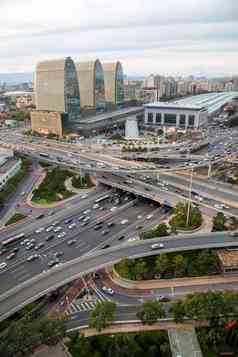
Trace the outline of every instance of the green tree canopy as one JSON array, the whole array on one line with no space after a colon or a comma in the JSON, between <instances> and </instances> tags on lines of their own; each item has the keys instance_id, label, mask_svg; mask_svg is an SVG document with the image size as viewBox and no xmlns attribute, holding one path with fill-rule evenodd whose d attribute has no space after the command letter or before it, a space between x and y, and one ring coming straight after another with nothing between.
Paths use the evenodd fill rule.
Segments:
<instances>
[{"instance_id":1,"label":"green tree canopy","mask_svg":"<svg viewBox=\"0 0 238 357\"><path fill-rule=\"evenodd\" d=\"M90 321L89 325L94 328L98 331L100 331L103 329L114 320L116 305L116 304L110 301L102 301L104 302L97 303L94 309L91 313L90 317Z\"/></svg>"},{"instance_id":2,"label":"green tree canopy","mask_svg":"<svg viewBox=\"0 0 238 357\"><path fill-rule=\"evenodd\" d=\"M160 318L166 317L165 316L165 312L163 308L161 303L159 301L153 300L155 301L148 301L144 302L137 313L137 317L145 324L152 324L158 320Z\"/></svg>"}]
</instances>

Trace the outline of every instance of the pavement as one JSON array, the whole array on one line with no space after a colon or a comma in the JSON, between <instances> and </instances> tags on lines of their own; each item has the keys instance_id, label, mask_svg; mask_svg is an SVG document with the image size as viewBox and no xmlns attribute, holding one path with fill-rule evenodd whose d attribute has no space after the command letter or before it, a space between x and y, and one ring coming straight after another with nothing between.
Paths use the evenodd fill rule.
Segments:
<instances>
[{"instance_id":1,"label":"pavement","mask_svg":"<svg viewBox=\"0 0 238 357\"><path fill-rule=\"evenodd\" d=\"M63 344L60 343L55 346L49 346L43 345L38 348L34 353L29 356L30 357L73 357L69 352L67 348L64 344Z\"/></svg>"},{"instance_id":2,"label":"pavement","mask_svg":"<svg viewBox=\"0 0 238 357\"><path fill-rule=\"evenodd\" d=\"M175 357L202 357L202 353L199 345L194 327L192 327L189 329L187 328L186 330L182 328L180 329L169 329L168 332L169 339L170 343L170 347L172 352L172 356Z\"/></svg>"}]
</instances>

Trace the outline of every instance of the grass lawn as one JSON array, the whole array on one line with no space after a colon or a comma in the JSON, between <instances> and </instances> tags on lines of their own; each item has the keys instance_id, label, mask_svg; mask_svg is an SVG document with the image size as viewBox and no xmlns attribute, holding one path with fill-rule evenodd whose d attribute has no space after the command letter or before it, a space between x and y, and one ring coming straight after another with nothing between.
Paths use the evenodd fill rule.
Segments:
<instances>
[{"instance_id":1,"label":"grass lawn","mask_svg":"<svg viewBox=\"0 0 238 357\"><path fill-rule=\"evenodd\" d=\"M27 217L26 215L20 213L16 213L7 221L6 226L7 226L11 224L15 223Z\"/></svg>"}]
</instances>

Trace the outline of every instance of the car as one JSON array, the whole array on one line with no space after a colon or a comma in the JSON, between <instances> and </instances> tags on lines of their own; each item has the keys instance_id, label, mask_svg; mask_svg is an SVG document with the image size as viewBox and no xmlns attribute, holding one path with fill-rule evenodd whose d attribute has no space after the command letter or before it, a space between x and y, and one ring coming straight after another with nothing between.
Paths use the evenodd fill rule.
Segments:
<instances>
[{"instance_id":1,"label":"car","mask_svg":"<svg viewBox=\"0 0 238 357\"><path fill-rule=\"evenodd\" d=\"M45 245L43 242L40 242L39 244L35 246L35 250L39 250L41 248Z\"/></svg>"},{"instance_id":2,"label":"car","mask_svg":"<svg viewBox=\"0 0 238 357\"><path fill-rule=\"evenodd\" d=\"M150 220L153 216L153 214L148 214L146 217L147 220Z\"/></svg>"},{"instance_id":3,"label":"car","mask_svg":"<svg viewBox=\"0 0 238 357\"><path fill-rule=\"evenodd\" d=\"M66 234L66 232L62 232L56 236L58 237L56 238L63 238Z\"/></svg>"},{"instance_id":4,"label":"car","mask_svg":"<svg viewBox=\"0 0 238 357\"><path fill-rule=\"evenodd\" d=\"M35 244L33 243L29 243L31 244L27 244L26 249L26 250L30 250L34 248L35 246Z\"/></svg>"},{"instance_id":5,"label":"car","mask_svg":"<svg viewBox=\"0 0 238 357\"><path fill-rule=\"evenodd\" d=\"M20 245L24 245L28 243L29 241L29 239L23 239L25 240L21 241Z\"/></svg>"},{"instance_id":6,"label":"car","mask_svg":"<svg viewBox=\"0 0 238 357\"><path fill-rule=\"evenodd\" d=\"M69 229L74 229L76 227L76 223L73 223L69 225L68 228Z\"/></svg>"},{"instance_id":7,"label":"car","mask_svg":"<svg viewBox=\"0 0 238 357\"><path fill-rule=\"evenodd\" d=\"M169 302L170 300L170 298L168 296L160 295L159 296L156 300L158 300L160 302Z\"/></svg>"},{"instance_id":8,"label":"car","mask_svg":"<svg viewBox=\"0 0 238 357\"><path fill-rule=\"evenodd\" d=\"M59 262L59 260L57 259L53 260L52 260L48 262L48 267L50 268L58 264Z\"/></svg>"},{"instance_id":9,"label":"car","mask_svg":"<svg viewBox=\"0 0 238 357\"><path fill-rule=\"evenodd\" d=\"M68 247L69 246L70 246L76 243L76 240L74 239L70 240L67 242Z\"/></svg>"},{"instance_id":10,"label":"car","mask_svg":"<svg viewBox=\"0 0 238 357\"><path fill-rule=\"evenodd\" d=\"M107 235L110 231L111 230L106 230L106 229L102 231L101 234L103 235Z\"/></svg>"},{"instance_id":11,"label":"car","mask_svg":"<svg viewBox=\"0 0 238 357\"><path fill-rule=\"evenodd\" d=\"M7 267L7 263L6 262L2 262L1 264L0 262L0 270L2 270L6 268Z\"/></svg>"},{"instance_id":12,"label":"car","mask_svg":"<svg viewBox=\"0 0 238 357\"><path fill-rule=\"evenodd\" d=\"M99 224L95 225L94 230L96 231L102 229L103 225L97 225Z\"/></svg>"},{"instance_id":13,"label":"car","mask_svg":"<svg viewBox=\"0 0 238 357\"><path fill-rule=\"evenodd\" d=\"M83 219L87 216L83 215L78 217L78 221L84 220Z\"/></svg>"},{"instance_id":14,"label":"car","mask_svg":"<svg viewBox=\"0 0 238 357\"><path fill-rule=\"evenodd\" d=\"M37 234L38 234L44 231L44 227L41 227L34 232Z\"/></svg>"},{"instance_id":15,"label":"car","mask_svg":"<svg viewBox=\"0 0 238 357\"><path fill-rule=\"evenodd\" d=\"M125 236L123 235L118 238L119 241L125 239Z\"/></svg>"},{"instance_id":16,"label":"car","mask_svg":"<svg viewBox=\"0 0 238 357\"><path fill-rule=\"evenodd\" d=\"M88 194L85 194L81 196L81 199L86 199L88 196ZM91 165L90 166L91 168Z\"/></svg>"},{"instance_id":17,"label":"car","mask_svg":"<svg viewBox=\"0 0 238 357\"><path fill-rule=\"evenodd\" d=\"M54 256L57 258L61 257L65 254L61 251L59 252L55 252Z\"/></svg>"},{"instance_id":18,"label":"car","mask_svg":"<svg viewBox=\"0 0 238 357\"><path fill-rule=\"evenodd\" d=\"M58 221L54 221L56 222L52 223L52 226L56 226L61 222Z\"/></svg>"},{"instance_id":19,"label":"car","mask_svg":"<svg viewBox=\"0 0 238 357\"><path fill-rule=\"evenodd\" d=\"M29 262L33 261L39 258L40 256L37 254L35 254L30 256L27 258L28 263Z\"/></svg>"},{"instance_id":20,"label":"car","mask_svg":"<svg viewBox=\"0 0 238 357\"><path fill-rule=\"evenodd\" d=\"M15 247L12 251L13 253L17 253L18 252L20 248L19 247Z\"/></svg>"},{"instance_id":21,"label":"car","mask_svg":"<svg viewBox=\"0 0 238 357\"><path fill-rule=\"evenodd\" d=\"M106 209L102 206L100 207L99 208L100 211L102 211Z\"/></svg>"},{"instance_id":22,"label":"car","mask_svg":"<svg viewBox=\"0 0 238 357\"><path fill-rule=\"evenodd\" d=\"M113 212L117 209L117 206L112 206L114 207L110 208L110 211Z\"/></svg>"},{"instance_id":23,"label":"car","mask_svg":"<svg viewBox=\"0 0 238 357\"><path fill-rule=\"evenodd\" d=\"M23 190L21 193L21 196L24 196L25 194L25 192Z\"/></svg>"},{"instance_id":24,"label":"car","mask_svg":"<svg viewBox=\"0 0 238 357\"><path fill-rule=\"evenodd\" d=\"M64 221L65 224L69 224L74 220L71 218Z\"/></svg>"},{"instance_id":25,"label":"car","mask_svg":"<svg viewBox=\"0 0 238 357\"><path fill-rule=\"evenodd\" d=\"M43 214L41 214L37 216L36 219L41 219L45 217L45 215Z\"/></svg>"},{"instance_id":26,"label":"car","mask_svg":"<svg viewBox=\"0 0 238 357\"><path fill-rule=\"evenodd\" d=\"M144 228L142 225L137 225L136 228L136 230L140 230Z\"/></svg>"},{"instance_id":27,"label":"car","mask_svg":"<svg viewBox=\"0 0 238 357\"><path fill-rule=\"evenodd\" d=\"M93 207L93 209L97 209L101 207L100 206L99 204L94 204Z\"/></svg>"},{"instance_id":28,"label":"car","mask_svg":"<svg viewBox=\"0 0 238 357\"><path fill-rule=\"evenodd\" d=\"M110 244L107 244L105 245L100 249L106 249L110 247Z\"/></svg>"},{"instance_id":29,"label":"car","mask_svg":"<svg viewBox=\"0 0 238 357\"><path fill-rule=\"evenodd\" d=\"M122 225L124 225L128 223L129 222L128 219L123 219L121 222Z\"/></svg>"},{"instance_id":30,"label":"car","mask_svg":"<svg viewBox=\"0 0 238 357\"><path fill-rule=\"evenodd\" d=\"M7 256L6 259L9 260L13 259L16 255L17 254L13 252Z\"/></svg>"},{"instance_id":31,"label":"car","mask_svg":"<svg viewBox=\"0 0 238 357\"><path fill-rule=\"evenodd\" d=\"M46 232L51 232L54 228L54 226L48 226L50 227L46 228Z\"/></svg>"},{"instance_id":32,"label":"car","mask_svg":"<svg viewBox=\"0 0 238 357\"><path fill-rule=\"evenodd\" d=\"M142 215L138 215L137 218L138 219L142 219Z\"/></svg>"},{"instance_id":33,"label":"car","mask_svg":"<svg viewBox=\"0 0 238 357\"><path fill-rule=\"evenodd\" d=\"M82 214L86 215L91 212L91 209L88 209L82 212L84 213Z\"/></svg>"},{"instance_id":34,"label":"car","mask_svg":"<svg viewBox=\"0 0 238 357\"><path fill-rule=\"evenodd\" d=\"M115 226L115 223L113 222L109 222L108 224L107 222L107 227L111 227Z\"/></svg>"},{"instance_id":35,"label":"car","mask_svg":"<svg viewBox=\"0 0 238 357\"><path fill-rule=\"evenodd\" d=\"M51 236L46 237L46 241L50 241L50 240L54 239L55 236L53 235L49 235Z\"/></svg>"},{"instance_id":36,"label":"car","mask_svg":"<svg viewBox=\"0 0 238 357\"><path fill-rule=\"evenodd\" d=\"M152 251L153 250L160 249L164 248L164 244L162 243L156 243L152 245L151 246Z\"/></svg>"},{"instance_id":37,"label":"car","mask_svg":"<svg viewBox=\"0 0 238 357\"><path fill-rule=\"evenodd\" d=\"M56 233L62 230L62 227L58 226L59 227L56 227L53 231Z\"/></svg>"},{"instance_id":38,"label":"car","mask_svg":"<svg viewBox=\"0 0 238 357\"><path fill-rule=\"evenodd\" d=\"M114 290L112 288L108 288L105 286L102 287L103 292L104 292L110 295L114 295Z\"/></svg>"},{"instance_id":39,"label":"car","mask_svg":"<svg viewBox=\"0 0 238 357\"><path fill-rule=\"evenodd\" d=\"M90 220L90 216L86 216L83 220L83 222L86 222Z\"/></svg>"},{"instance_id":40,"label":"car","mask_svg":"<svg viewBox=\"0 0 238 357\"><path fill-rule=\"evenodd\" d=\"M89 221L86 221L82 223L81 226L83 226L83 227L89 224Z\"/></svg>"},{"instance_id":41,"label":"car","mask_svg":"<svg viewBox=\"0 0 238 357\"><path fill-rule=\"evenodd\" d=\"M238 231L233 231L229 233L230 235L230 236L234 237L238 237Z\"/></svg>"}]
</instances>

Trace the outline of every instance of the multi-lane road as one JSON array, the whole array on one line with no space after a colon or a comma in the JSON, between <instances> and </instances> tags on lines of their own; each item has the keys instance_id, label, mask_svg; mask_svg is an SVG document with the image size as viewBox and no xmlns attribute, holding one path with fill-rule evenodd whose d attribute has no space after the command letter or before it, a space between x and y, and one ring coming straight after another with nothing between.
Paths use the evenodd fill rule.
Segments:
<instances>
[{"instance_id":1,"label":"multi-lane road","mask_svg":"<svg viewBox=\"0 0 238 357\"><path fill-rule=\"evenodd\" d=\"M223 233L192 234L192 235L157 238L150 240L127 243L123 243L115 246L93 252L71 260L52 269L40 273L36 271L33 278L26 278L21 283L15 284L5 294L1 288L0 305L0 320L4 319L24 306L29 303L51 291L85 274L99 269L108 265L114 264L119 261L124 257L135 258L153 255L157 255L163 252L174 252L199 249L225 247L232 247L238 245L237 237L233 237L227 232ZM155 242L164 244L164 249L152 249L152 244L157 243Z\"/></svg>"}]
</instances>

